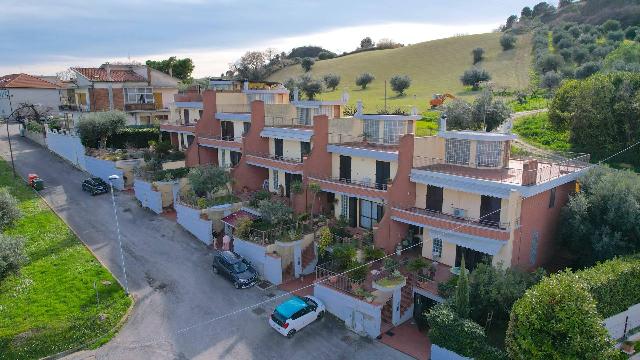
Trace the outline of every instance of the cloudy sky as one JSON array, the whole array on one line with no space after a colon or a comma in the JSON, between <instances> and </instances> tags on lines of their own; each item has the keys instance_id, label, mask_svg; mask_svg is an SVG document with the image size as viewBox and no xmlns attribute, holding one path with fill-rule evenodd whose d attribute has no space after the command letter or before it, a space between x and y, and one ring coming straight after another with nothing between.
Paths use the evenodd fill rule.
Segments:
<instances>
[{"instance_id":1,"label":"cloudy sky","mask_svg":"<svg viewBox=\"0 0 640 360\"><path fill-rule=\"evenodd\" d=\"M111 0L0 0L0 75L18 72L27 72L35 74L52 74L72 66L97 66L106 61L161 59L173 55L192 58L196 66L194 76L218 75L228 69L228 64L249 50L261 50L271 47L283 52L300 45L319 45L335 52L350 51L358 46L360 39L369 35L372 39L389 38L407 44L456 35L488 32L497 27L511 14L518 14L523 6L532 5L535 1L515 0L296 0Z\"/></svg>"}]
</instances>

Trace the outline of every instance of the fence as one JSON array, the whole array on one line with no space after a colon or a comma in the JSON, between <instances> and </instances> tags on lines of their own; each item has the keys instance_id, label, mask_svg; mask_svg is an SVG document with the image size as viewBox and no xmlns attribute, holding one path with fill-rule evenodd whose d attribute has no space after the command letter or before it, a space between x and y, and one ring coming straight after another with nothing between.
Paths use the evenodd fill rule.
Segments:
<instances>
[{"instance_id":1,"label":"fence","mask_svg":"<svg viewBox=\"0 0 640 360\"><path fill-rule=\"evenodd\" d=\"M316 281L324 280L323 284L333 287L337 289L354 295L354 288L361 288L365 280L354 280L347 275L341 274L343 271L337 261L333 260L321 265L316 266Z\"/></svg>"},{"instance_id":2,"label":"fence","mask_svg":"<svg viewBox=\"0 0 640 360\"><path fill-rule=\"evenodd\" d=\"M388 184L386 183L378 183L369 179L365 179L361 180L336 177L326 176L319 176L309 175L309 178L317 180L343 184L347 185L351 185L380 190L387 190Z\"/></svg>"},{"instance_id":3,"label":"fence","mask_svg":"<svg viewBox=\"0 0 640 360\"><path fill-rule=\"evenodd\" d=\"M395 146L399 145L400 138L405 135L404 133L396 134L385 136L369 136L364 134L360 135L352 135L340 133L328 133L328 140L329 144L354 144L367 145L372 147L377 146Z\"/></svg>"}]
</instances>

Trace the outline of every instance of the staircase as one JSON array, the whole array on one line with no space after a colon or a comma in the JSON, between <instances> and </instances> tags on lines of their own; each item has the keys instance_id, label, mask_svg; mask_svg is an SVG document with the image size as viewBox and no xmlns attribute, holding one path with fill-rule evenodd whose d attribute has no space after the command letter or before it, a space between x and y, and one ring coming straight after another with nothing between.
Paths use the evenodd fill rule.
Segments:
<instances>
[{"instance_id":1,"label":"staircase","mask_svg":"<svg viewBox=\"0 0 640 360\"><path fill-rule=\"evenodd\" d=\"M317 258L315 252L315 246L313 242L306 246L307 247L302 250L301 258L302 264L302 270L304 274L306 272L305 271L313 262L317 262Z\"/></svg>"},{"instance_id":2,"label":"staircase","mask_svg":"<svg viewBox=\"0 0 640 360\"><path fill-rule=\"evenodd\" d=\"M402 317L407 310L413 305L413 292L414 274L410 273L405 274L406 280L406 284L401 290L400 316Z\"/></svg>"}]
</instances>

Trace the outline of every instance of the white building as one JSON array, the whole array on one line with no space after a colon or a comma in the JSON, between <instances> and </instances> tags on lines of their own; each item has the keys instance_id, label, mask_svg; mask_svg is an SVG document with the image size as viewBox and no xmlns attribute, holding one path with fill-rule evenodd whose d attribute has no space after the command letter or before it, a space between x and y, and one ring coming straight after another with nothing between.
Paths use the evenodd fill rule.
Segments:
<instances>
[{"instance_id":1,"label":"white building","mask_svg":"<svg viewBox=\"0 0 640 360\"><path fill-rule=\"evenodd\" d=\"M61 89L58 85L28 74L21 73L7 75L0 77L0 117L8 116L23 103L36 104L54 113L57 112L61 103Z\"/></svg>"}]
</instances>

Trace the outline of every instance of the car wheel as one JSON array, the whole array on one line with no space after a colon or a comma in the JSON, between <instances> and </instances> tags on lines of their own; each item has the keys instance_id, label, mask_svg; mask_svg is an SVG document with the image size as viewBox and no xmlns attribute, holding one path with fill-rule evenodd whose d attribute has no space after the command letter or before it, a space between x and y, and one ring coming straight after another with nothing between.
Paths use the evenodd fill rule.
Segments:
<instances>
[{"instance_id":1,"label":"car wheel","mask_svg":"<svg viewBox=\"0 0 640 360\"><path fill-rule=\"evenodd\" d=\"M324 315L324 311L320 311L317 316L317 320L318 320L322 319Z\"/></svg>"},{"instance_id":2,"label":"car wheel","mask_svg":"<svg viewBox=\"0 0 640 360\"><path fill-rule=\"evenodd\" d=\"M234 286L236 289L240 289L241 287L240 283L238 282L234 282Z\"/></svg>"},{"instance_id":3,"label":"car wheel","mask_svg":"<svg viewBox=\"0 0 640 360\"><path fill-rule=\"evenodd\" d=\"M287 338L291 338L295 335L296 331L297 330L294 329L290 330L287 334Z\"/></svg>"},{"instance_id":4,"label":"car wheel","mask_svg":"<svg viewBox=\"0 0 640 360\"><path fill-rule=\"evenodd\" d=\"M213 266L212 269L213 267L213 273L217 275L218 273L219 275L219 269L218 271L217 267Z\"/></svg>"}]
</instances>

